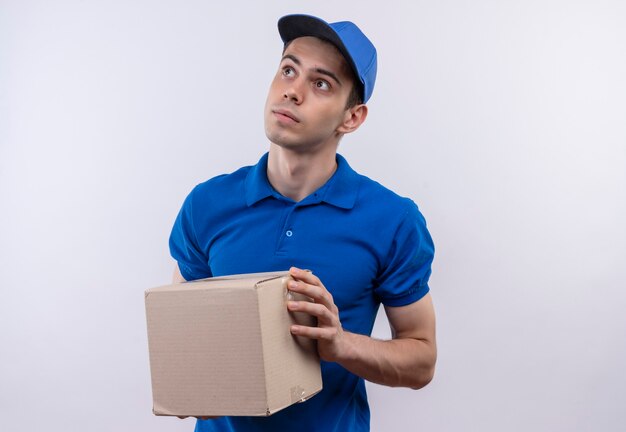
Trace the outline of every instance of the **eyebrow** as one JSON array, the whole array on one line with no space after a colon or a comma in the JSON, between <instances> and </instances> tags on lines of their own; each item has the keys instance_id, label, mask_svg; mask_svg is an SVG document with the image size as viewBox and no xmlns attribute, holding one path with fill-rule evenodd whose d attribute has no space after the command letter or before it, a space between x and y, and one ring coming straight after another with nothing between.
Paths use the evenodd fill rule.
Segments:
<instances>
[{"instance_id":1,"label":"eyebrow","mask_svg":"<svg viewBox=\"0 0 626 432\"><path fill-rule=\"evenodd\" d=\"M336 74L332 72L322 68L314 68L313 70L318 73L321 74L328 76L338 83L341 87L342 83L339 79ZM285 59L289 59L293 61L296 65L301 66L302 64L300 60L295 56L291 54L286 54L282 57L281 62L285 60Z\"/></svg>"}]
</instances>

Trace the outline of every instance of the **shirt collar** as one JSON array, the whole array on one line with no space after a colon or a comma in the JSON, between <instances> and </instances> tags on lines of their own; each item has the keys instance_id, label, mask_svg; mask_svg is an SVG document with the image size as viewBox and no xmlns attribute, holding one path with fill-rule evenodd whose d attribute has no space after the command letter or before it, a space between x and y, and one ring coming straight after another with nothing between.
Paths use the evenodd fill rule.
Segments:
<instances>
[{"instance_id":1,"label":"shirt collar","mask_svg":"<svg viewBox=\"0 0 626 432\"><path fill-rule=\"evenodd\" d=\"M351 168L346 160L341 155L337 154L336 157L337 165L337 169L331 178L327 183L328 186L323 195L322 200L337 207L345 209L350 209L354 207L357 198L359 182L359 175Z\"/></svg>"},{"instance_id":2,"label":"shirt collar","mask_svg":"<svg viewBox=\"0 0 626 432\"><path fill-rule=\"evenodd\" d=\"M337 165L337 169L329 181L317 190L321 195L321 200L337 207L345 209L351 209L355 204L358 192L359 176L349 165L345 159L337 153L336 157ZM246 177L245 184L246 203L249 207L266 198L277 194L270 184L267 178L267 169L268 153L265 153L261 158L258 163L251 168Z\"/></svg>"},{"instance_id":3,"label":"shirt collar","mask_svg":"<svg viewBox=\"0 0 626 432\"><path fill-rule=\"evenodd\" d=\"M267 169L268 153L265 153L261 158L258 163L251 168L246 176L245 185L246 202L248 206L251 206L265 198L273 195L274 191L267 178Z\"/></svg>"}]
</instances>

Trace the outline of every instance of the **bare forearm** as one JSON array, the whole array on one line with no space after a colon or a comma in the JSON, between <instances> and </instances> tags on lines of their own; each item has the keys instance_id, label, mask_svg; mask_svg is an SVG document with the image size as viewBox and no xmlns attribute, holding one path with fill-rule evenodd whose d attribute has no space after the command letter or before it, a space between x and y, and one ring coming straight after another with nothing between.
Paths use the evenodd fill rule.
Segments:
<instances>
[{"instance_id":1,"label":"bare forearm","mask_svg":"<svg viewBox=\"0 0 626 432\"><path fill-rule=\"evenodd\" d=\"M345 350L337 360L338 363L353 373L371 382L394 387L408 387L416 389L424 387L433 379L436 357L436 349L433 343L429 341L409 338L388 340L378 340L362 335L345 332L343 334Z\"/></svg>"}]
</instances>

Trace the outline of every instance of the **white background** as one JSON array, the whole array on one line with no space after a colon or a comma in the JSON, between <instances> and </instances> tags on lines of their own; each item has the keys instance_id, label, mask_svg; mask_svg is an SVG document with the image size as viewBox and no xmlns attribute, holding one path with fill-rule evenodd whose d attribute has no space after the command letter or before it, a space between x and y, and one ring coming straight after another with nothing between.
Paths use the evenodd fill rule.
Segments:
<instances>
[{"instance_id":1,"label":"white background","mask_svg":"<svg viewBox=\"0 0 626 432\"><path fill-rule=\"evenodd\" d=\"M339 2L79 1L1 1L0 9L0 431L191 431L193 421L152 417L143 290L169 282L173 265L167 246L168 234L181 202L195 183L255 162L268 147L263 131L262 110L268 86L279 60L281 44L275 25L281 15L296 12L313 13L331 21L349 19L360 24L379 50L379 76L365 126L342 142L340 150L356 169L416 201L426 217L437 247L431 286L438 317L439 362L435 380L420 392L369 385L373 431L619 431L626 425L626 263L626 3L622 1L353 1ZM379 321L374 334L387 336L384 319Z\"/></svg>"}]
</instances>

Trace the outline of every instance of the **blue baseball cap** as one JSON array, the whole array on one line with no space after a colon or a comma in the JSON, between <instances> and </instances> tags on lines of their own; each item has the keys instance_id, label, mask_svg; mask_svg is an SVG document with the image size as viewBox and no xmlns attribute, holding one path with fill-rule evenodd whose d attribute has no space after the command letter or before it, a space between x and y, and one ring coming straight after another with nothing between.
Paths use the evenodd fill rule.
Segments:
<instances>
[{"instance_id":1,"label":"blue baseball cap","mask_svg":"<svg viewBox=\"0 0 626 432\"><path fill-rule=\"evenodd\" d=\"M368 101L372 94L376 78L377 68L377 55L375 47L371 42L354 23L347 21L329 23L319 18L308 15L297 14L285 16L279 19L278 24L279 34L285 44L299 37L312 36L325 40L335 45L347 61L356 76L362 85L362 98L364 103Z\"/></svg>"}]
</instances>

